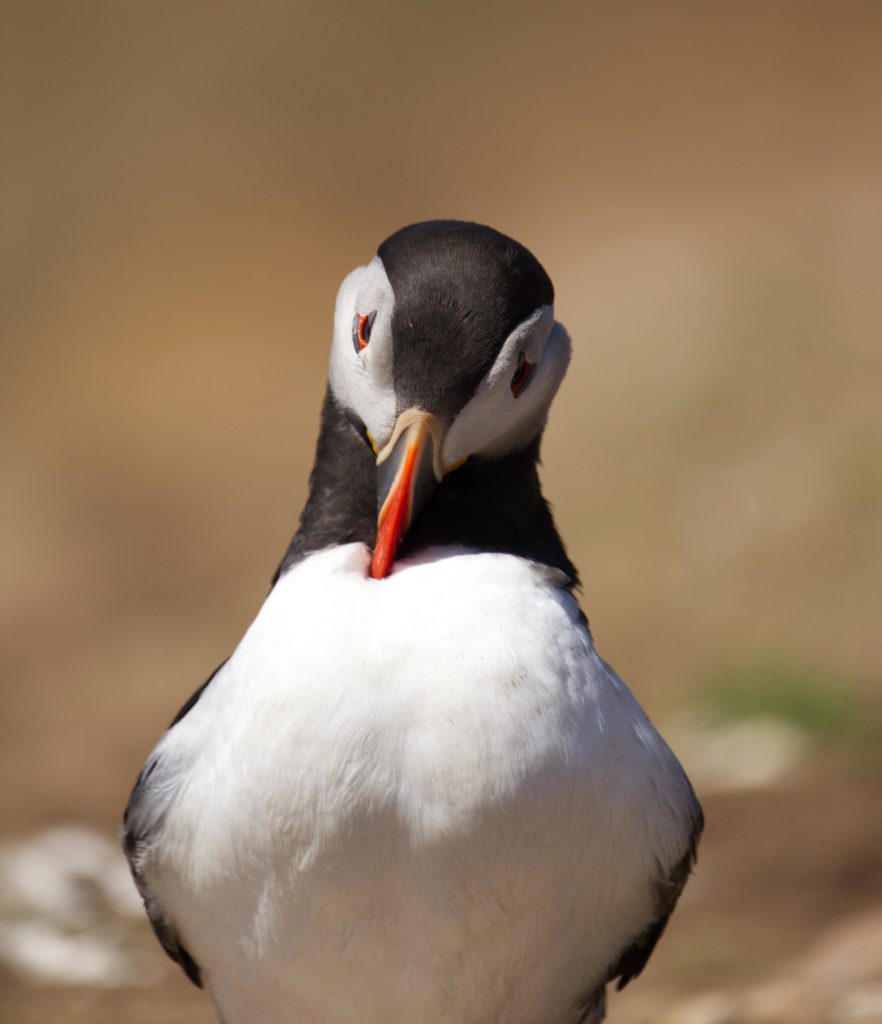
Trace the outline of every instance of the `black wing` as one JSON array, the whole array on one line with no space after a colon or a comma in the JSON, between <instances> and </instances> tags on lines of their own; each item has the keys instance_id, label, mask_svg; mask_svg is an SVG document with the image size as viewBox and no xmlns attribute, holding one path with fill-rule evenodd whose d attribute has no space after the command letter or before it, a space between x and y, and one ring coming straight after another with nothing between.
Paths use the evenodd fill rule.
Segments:
<instances>
[{"instance_id":1,"label":"black wing","mask_svg":"<svg viewBox=\"0 0 882 1024\"><path fill-rule=\"evenodd\" d=\"M607 977L607 981L619 980L615 989L619 991L642 972L663 932L680 896L695 863L697 846L704 824L702 810L696 800L693 826L686 852L681 859L667 875L662 875L656 883L656 907L653 919L641 935L629 946L622 953Z\"/></svg>"},{"instance_id":2,"label":"black wing","mask_svg":"<svg viewBox=\"0 0 882 1024\"><path fill-rule=\"evenodd\" d=\"M161 756L153 756L147 762L139 775L124 813L121 840L135 883L142 898L149 920L162 947L172 960L179 964L188 978L198 987L203 986L200 968L181 942L173 924L166 915L155 896L151 893L139 865L142 852L162 818L163 804L156 799L157 780L164 774ZM192 710L204 691L227 661L224 661L193 694L174 718L169 728L172 728Z\"/></svg>"},{"instance_id":3,"label":"black wing","mask_svg":"<svg viewBox=\"0 0 882 1024\"><path fill-rule=\"evenodd\" d=\"M695 862L697 845L704 823L701 809L696 800L694 806L693 824L687 849L682 858L668 874L661 872L656 883L656 906L652 921L636 940L622 952L600 986L590 991L578 1004L581 1011L580 1024L597 1024L605 1017L605 989L607 984L618 979L616 990L620 990L643 971L663 932L680 896Z\"/></svg>"}]
</instances>

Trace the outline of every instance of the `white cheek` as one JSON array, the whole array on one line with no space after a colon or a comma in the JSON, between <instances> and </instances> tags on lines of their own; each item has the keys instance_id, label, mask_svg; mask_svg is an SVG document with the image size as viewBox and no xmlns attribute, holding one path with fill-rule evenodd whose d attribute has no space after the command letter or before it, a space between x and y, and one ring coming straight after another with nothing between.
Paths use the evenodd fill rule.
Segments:
<instances>
[{"instance_id":1,"label":"white cheek","mask_svg":"<svg viewBox=\"0 0 882 1024\"><path fill-rule=\"evenodd\" d=\"M362 420L371 434L377 441L389 435L394 424L396 403L392 378L392 351L391 328L394 300L391 288L379 257L374 257L370 264L355 270L344 279L337 296L334 323L334 334L330 357L329 380L332 393L339 404ZM357 354L352 341L353 316L375 309L377 313L368 348Z\"/></svg>"},{"instance_id":2,"label":"white cheek","mask_svg":"<svg viewBox=\"0 0 882 1024\"><path fill-rule=\"evenodd\" d=\"M451 466L472 455L496 458L524 448L543 427L551 403L566 372L571 352L570 339L563 326L555 322L528 385L516 399L509 386L517 363L509 357L502 362L505 373L494 367L478 388L474 396L457 417L448 432L443 445L442 458L445 467ZM523 348L529 360L531 346L527 343Z\"/></svg>"}]
</instances>

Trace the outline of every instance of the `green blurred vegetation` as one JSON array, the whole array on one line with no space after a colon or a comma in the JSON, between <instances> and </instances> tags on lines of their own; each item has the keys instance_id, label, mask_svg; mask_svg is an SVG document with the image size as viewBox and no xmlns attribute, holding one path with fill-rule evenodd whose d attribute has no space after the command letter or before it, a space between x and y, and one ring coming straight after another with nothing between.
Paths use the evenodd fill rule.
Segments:
<instances>
[{"instance_id":1,"label":"green blurred vegetation","mask_svg":"<svg viewBox=\"0 0 882 1024\"><path fill-rule=\"evenodd\" d=\"M772 719L792 726L820 742L862 748L879 733L878 717L862 697L864 686L861 681L826 668L791 663L779 658L728 663L708 675L701 688L699 702L712 724L761 719Z\"/></svg>"}]
</instances>

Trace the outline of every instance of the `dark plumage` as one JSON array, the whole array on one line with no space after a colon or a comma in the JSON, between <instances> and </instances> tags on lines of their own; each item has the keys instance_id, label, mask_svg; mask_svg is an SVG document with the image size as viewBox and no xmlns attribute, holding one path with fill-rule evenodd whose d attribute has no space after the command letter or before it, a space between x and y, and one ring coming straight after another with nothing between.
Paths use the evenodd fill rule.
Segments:
<instances>
[{"instance_id":1,"label":"dark plumage","mask_svg":"<svg viewBox=\"0 0 882 1024\"><path fill-rule=\"evenodd\" d=\"M432 411L447 426L466 403L496 357L509 333L540 306L553 304L554 292L550 279L535 257L523 246L493 229L465 222L431 221L406 227L389 237L377 250L396 298L393 320L394 360L399 410L415 404Z\"/></svg>"},{"instance_id":2,"label":"dark plumage","mask_svg":"<svg viewBox=\"0 0 882 1024\"><path fill-rule=\"evenodd\" d=\"M542 494L537 471L539 438L526 449L498 460L473 460L444 478L405 539L401 554L413 554L432 544L459 544L480 550L512 553L562 570L573 587L579 578L554 524L552 514ZM281 574L308 554L329 546L360 540L371 548L376 528L375 458L356 427L341 411L329 393L323 405L320 433L307 501L298 528L273 578L274 584Z\"/></svg>"}]
</instances>

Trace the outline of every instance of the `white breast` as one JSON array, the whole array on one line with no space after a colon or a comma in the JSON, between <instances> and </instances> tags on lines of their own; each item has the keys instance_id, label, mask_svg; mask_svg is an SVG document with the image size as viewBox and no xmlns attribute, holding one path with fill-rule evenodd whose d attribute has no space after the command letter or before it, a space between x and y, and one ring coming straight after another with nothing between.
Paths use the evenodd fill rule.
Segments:
<instances>
[{"instance_id":1,"label":"white breast","mask_svg":"<svg viewBox=\"0 0 882 1024\"><path fill-rule=\"evenodd\" d=\"M578 1020L577 1000L597 984L618 953L640 933L652 914L652 882L684 854L690 829L691 792L679 766L627 689L595 653L573 597L554 585L554 574L511 556L437 551L403 564L386 581L367 580L368 553L360 544L314 554L280 579L235 653L190 713L163 738L156 752L173 768L163 791L168 802L163 823L142 865L149 884L202 969L225 1024L371 1024L391 1021L567 1024Z\"/></svg>"}]
</instances>

